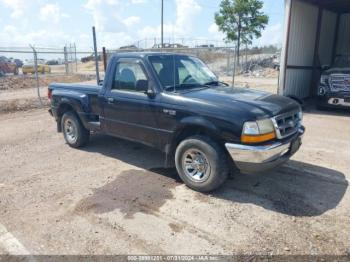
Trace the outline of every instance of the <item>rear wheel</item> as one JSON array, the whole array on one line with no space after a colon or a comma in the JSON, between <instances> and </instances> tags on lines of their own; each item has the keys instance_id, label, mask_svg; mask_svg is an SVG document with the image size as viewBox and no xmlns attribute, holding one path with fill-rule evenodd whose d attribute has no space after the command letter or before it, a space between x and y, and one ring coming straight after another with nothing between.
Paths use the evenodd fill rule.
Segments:
<instances>
[{"instance_id":1,"label":"rear wheel","mask_svg":"<svg viewBox=\"0 0 350 262\"><path fill-rule=\"evenodd\" d=\"M63 132L64 137L68 145L75 148L81 147L87 144L89 140L90 132L90 131L85 128L82 124L80 120L74 112L69 111L65 113L62 117L61 121L61 125Z\"/></svg>"},{"instance_id":2,"label":"rear wheel","mask_svg":"<svg viewBox=\"0 0 350 262\"><path fill-rule=\"evenodd\" d=\"M175 159L176 167L180 177L187 186L197 191L204 192L212 191L220 187L227 178L229 173L227 155L223 149L215 142L209 138L204 136L193 136L181 142L176 150Z\"/></svg>"}]
</instances>

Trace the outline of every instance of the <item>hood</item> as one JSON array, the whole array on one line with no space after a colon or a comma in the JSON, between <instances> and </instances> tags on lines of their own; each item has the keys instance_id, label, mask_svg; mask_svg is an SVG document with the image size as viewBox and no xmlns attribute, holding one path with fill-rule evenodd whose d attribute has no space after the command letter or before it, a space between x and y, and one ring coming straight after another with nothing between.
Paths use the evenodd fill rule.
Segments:
<instances>
[{"instance_id":1,"label":"hood","mask_svg":"<svg viewBox=\"0 0 350 262\"><path fill-rule=\"evenodd\" d=\"M222 86L205 89L195 90L185 92L181 95L188 98L203 100L202 101L213 105L219 107L237 111L243 112L251 118L257 119L275 116L289 111L301 109L300 108L299 104L293 100L284 96L280 96L269 93L247 88L220 87Z\"/></svg>"}]
</instances>

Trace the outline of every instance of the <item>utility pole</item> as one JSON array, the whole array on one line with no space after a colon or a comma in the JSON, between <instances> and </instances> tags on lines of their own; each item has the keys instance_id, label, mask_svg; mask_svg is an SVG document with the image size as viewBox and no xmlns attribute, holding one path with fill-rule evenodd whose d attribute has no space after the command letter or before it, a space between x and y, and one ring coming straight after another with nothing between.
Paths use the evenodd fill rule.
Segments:
<instances>
[{"instance_id":1,"label":"utility pole","mask_svg":"<svg viewBox=\"0 0 350 262\"><path fill-rule=\"evenodd\" d=\"M99 62L97 49L96 36L95 26L92 27L93 39L94 49L95 63L96 73L97 85L100 85L99 67Z\"/></svg>"},{"instance_id":2,"label":"utility pole","mask_svg":"<svg viewBox=\"0 0 350 262\"><path fill-rule=\"evenodd\" d=\"M161 47L162 49L164 45L163 44L163 18L164 6L164 2L165 1L161 0Z\"/></svg>"}]
</instances>

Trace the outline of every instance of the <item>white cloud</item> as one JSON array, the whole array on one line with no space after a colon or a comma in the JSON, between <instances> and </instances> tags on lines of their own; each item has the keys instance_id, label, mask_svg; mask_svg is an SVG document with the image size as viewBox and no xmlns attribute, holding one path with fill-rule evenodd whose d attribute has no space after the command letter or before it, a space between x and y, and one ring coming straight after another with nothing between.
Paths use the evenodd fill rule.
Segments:
<instances>
[{"instance_id":1,"label":"white cloud","mask_svg":"<svg viewBox=\"0 0 350 262\"><path fill-rule=\"evenodd\" d=\"M92 15L95 27L99 31L106 31L113 32L121 29L117 26L131 26L139 22L140 18L133 16L128 17L124 19L122 16L123 12L127 7L131 3L141 3L141 0L126 0L128 1L120 0L87 0L86 4L82 6Z\"/></svg>"},{"instance_id":2,"label":"white cloud","mask_svg":"<svg viewBox=\"0 0 350 262\"><path fill-rule=\"evenodd\" d=\"M38 46L63 46L67 42L73 40L71 36L61 31L49 30L44 29L28 32L20 31L17 27L10 25L6 25L1 33L0 31L0 39L7 39L10 45L12 44L16 46L27 46L30 44L34 44Z\"/></svg>"},{"instance_id":3,"label":"white cloud","mask_svg":"<svg viewBox=\"0 0 350 262\"><path fill-rule=\"evenodd\" d=\"M201 7L196 0L176 0L176 14L175 33L179 35L179 36L186 35L191 32L194 20L196 15L201 11Z\"/></svg>"},{"instance_id":4,"label":"white cloud","mask_svg":"<svg viewBox=\"0 0 350 262\"><path fill-rule=\"evenodd\" d=\"M12 9L11 17L14 18L21 18L21 17L24 13L25 10L28 6L31 1L23 0L1 0L4 5L11 9Z\"/></svg>"},{"instance_id":5,"label":"white cloud","mask_svg":"<svg viewBox=\"0 0 350 262\"><path fill-rule=\"evenodd\" d=\"M45 21L49 20L54 22L57 23L60 21L61 17L66 17L69 15L65 14L61 14L61 12L60 8L58 4L46 4L40 8L40 19Z\"/></svg>"},{"instance_id":6,"label":"white cloud","mask_svg":"<svg viewBox=\"0 0 350 262\"><path fill-rule=\"evenodd\" d=\"M94 25L99 29L102 30L104 29L104 25L106 21L106 19L103 13L101 6L103 2L102 0L88 0L86 4L84 6L88 11L88 12L92 14L92 17L94 21Z\"/></svg>"},{"instance_id":7,"label":"white cloud","mask_svg":"<svg viewBox=\"0 0 350 262\"><path fill-rule=\"evenodd\" d=\"M224 35L221 31L220 33L218 26L217 27L216 23L213 23L209 26L208 31L210 34L210 38L212 39L223 40L225 37L225 33Z\"/></svg>"},{"instance_id":8,"label":"white cloud","mask_svg":"<svg viewBox=\"0 0 350 262\"><path fill-rule=\"evenodd\" d=\"M121 20L124 25L128 27L134 26L135 25L139 23L141 19L139 18L141 17L135 16L132 16L122 19Z\"/></svg>"},{"instance_id":9,"label":"white cloud","mask_svg":"<svg viewBox=\"0 0 350 262\"><path fill-rule=\"evenodd\" d=\"M279 23L272 25L268 25L264 31L263 30L261 38L255 40L253 44L259 46L280 44L282 41L283 32L283 28L281 23Z\"/></svg>"},{"instance_id":10,"label":"white cloud","mask_svg":"<svg viewBox=\"0 0 350 262\"><path fill-rule=\"evenodd\" d=\"M114 32L106 32L99 34L99 38L98 42L100 43L99 46L101 49L103 44L106 48L117 48L120 46L128 44L126 43L131 43L134 39L128 34L124 32L112 33Z\"/></svg>"},{"instance_id":11,"label":"white cloud","mask_svg":"<svg viewBox=\"0 0 350 262\"><path fill-rule=\"evenodd\" d=\"M130 16L123 19L123 11L130 4L139 4L145 2L142 0L129 0L125 1L121 0L88 0L84 6L85 9L91 14L98 33L98 42L107 47L116 48L121 45L125 45L130 43L136 40L126 31L128 30L124 31L125 27L129 28L137 24L141 21L141 18L137 16Z\"/></svg>"},{"instance_id":12,"label":"white cloud","mask_svg":"<svg viewBox=\"0 0 350 262\"><path fill-rule=\"evenodd\" d=\"M193 25L197 15L199 14L202 9L200 5L198 4L197 0L176 0L176 18L175 23L168 23L164 24L164 29L163 27L165 37L171 36L176 38L190 36L193 29ZM146 26L138 31L138 36L141 38L147 38L160 37L161 27L159 24L158 26L151 27L153 26Z\"/></svg>"},{"instance_id":13,"label":"white cloud","mask_svg":"<svg viewBox=\"0 0 350 262\"><path fill-rule=\"evenodd\" d=\"M142 4L146 3L146 0L130 0L131 4Z\"/></svg>"}]
</instances>

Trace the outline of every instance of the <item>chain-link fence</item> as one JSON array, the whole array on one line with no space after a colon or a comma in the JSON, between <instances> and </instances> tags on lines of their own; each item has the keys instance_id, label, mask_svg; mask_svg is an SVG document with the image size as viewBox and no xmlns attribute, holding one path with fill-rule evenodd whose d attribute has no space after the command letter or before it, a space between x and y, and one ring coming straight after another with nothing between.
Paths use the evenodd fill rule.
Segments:
<instances>
[{"instance_id":1,"label":"chain-link fence","mask_svg":"<svg viewBox=\"0 0 350 262\"><path fill-rule=\"evenodd\" d=\"M75 44L71 44L60 48L37 47L33 46L23 47L0 47L0 55L2 64L4 63L11 64L15 64L18 70L18 75L35 74L36 72L39 74L71 74L79 72L78 64L82 57L92 55L92 51L77 51ZM11 70L6 70L6 68L0 67L1 76L13 73Z\"/></svg>"},{"instance_id":2,"label":"chain-link fence","mask_svg":"<svg viewBox=\"0 0 350 262\"><path fill-rule=\"evenodd\" d=\"M48 85L53 82L79 82L91 80L95 78L95 70L93 65L93 61L92 51L78 51L74 44L70 44L59 48L30 46L26 47L0 47L0 112L14 111L16 110L40 107L47 104L46 94ZM81 63L84 58L92 61L89 64Z\"/></svg>"},{"instance_id":3,"label":"chain-link fence","mask_svg":"<svg viewBox=\"0 0 350 262\"><path fill-rule=\"evenodd\" d=\"M35 108L47 103L46 94L48 85L53 82L81 82L90 81L95 85L96 74L94 50L79 50L72 44L57 48L47 47L0 47L0 112L22 109ZM193 55L204 61L220 80L231 84L235 63L236 69L235 86L241 86L255 88L272 92L276 92L278 83L279 54L276 48L253 48L240 51L239 63L235 62L235 47L218 47L208 42L208 44L202 44L196 47L190 47L172 44L161 49L157 44L151 48L139 48L135 46L122 47L118 49L109 49L101 48L98 53L98 63L101 79L104 78L105 65L112 54L127 52L169 52Z\"/></svg>"}]
</instances>

